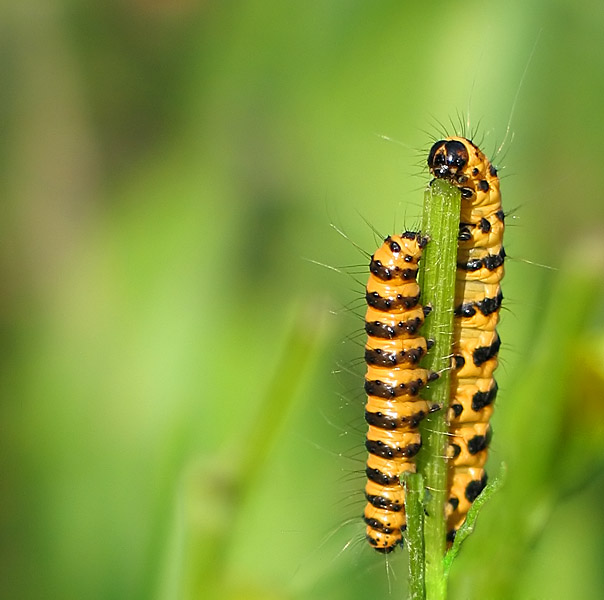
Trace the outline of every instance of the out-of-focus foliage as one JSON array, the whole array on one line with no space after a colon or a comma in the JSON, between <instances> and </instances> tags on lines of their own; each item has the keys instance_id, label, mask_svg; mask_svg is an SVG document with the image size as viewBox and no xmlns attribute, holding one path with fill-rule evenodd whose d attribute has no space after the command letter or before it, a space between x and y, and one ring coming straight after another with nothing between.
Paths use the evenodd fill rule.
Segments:
<instances>
[{"instance_id":1,"label":"out-of-focus foliage","mask_svg":"<svg viewBox=\"0 0 604 600\"><path fill-rule=\"evenodd\" d=\"M497 155L508 218L502 365L490 471L507 462L507 484L483 511L451 572L451 598L595 598L604 596L604 517L600 507L604 489L604 320L603 316L604 194L601 186L604 6L595 0L438 3L257 0L237 3L212 0L20 0L0 7L0 92L3 219L0 224L2 358L1 451L2 596L22 599L355 598L404 596L404 551L388 561L368 550L362 538L363 407L359 312L363 275L350 277L308 262L307 258L336 267L367 263L355 244L371 253L377 242L365 219L381 234L417 225L426 177L425 152L432 141L468 115L486 152ZM329 227L343 228L352 244Z\"/></svg>"}]
</instances>

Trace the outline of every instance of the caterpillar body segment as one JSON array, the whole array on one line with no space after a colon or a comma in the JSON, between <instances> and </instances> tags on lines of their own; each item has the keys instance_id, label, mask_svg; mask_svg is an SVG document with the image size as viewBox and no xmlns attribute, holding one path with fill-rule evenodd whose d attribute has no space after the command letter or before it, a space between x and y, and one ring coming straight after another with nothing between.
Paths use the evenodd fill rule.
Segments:
<instances>
[{"instance_id":1,"label":"caterpillar body segment","mask_svg":"<svg viewBox=\"0 0 604 600\"><path fill-rule=\"evenodd\" d=\"M435 143L429 152L428 163L431 174L436 178L445 179L460 189L462 198L458 242L453 349L453 370L451 378L451 399L448 413L450 440L448 452L449 462L447 517L447 540L452 542L472 503L486 485L487 477L484 467L491 437L490 420L497 391L493 373L497 365L500 340L496 330L503 298L500 282L504 274L505 251L502 244L504 221L497 171L478 147L469 140L461 137L449 137Z\"/></svg>"},{"instance_id":2,"label":"caterpillar body segment","mask_svg":"<svg viewBox=\"0 0 604 600\"><path fill-rule=\"evenodd\" d=\"M402 541L402 533L406 527L405 492L400 479L404 472L415 472L414 458L421 446L421 437L418 428L420 422L433 407L418 394L427 383L437 378L436 374L418 366L431 345L418 332L428 311L419 304L420 292L416 279L418 264L427 239L417 233L407 232L400 235L390 235L372 257L366 295L368 307L365 318L365 329L368 335L365 350L366 363L365 390L368 396L365 411L365 419L369 426L365 445L369 454L366 469L367 480L365 491L367 502L364 512L367 540L378 552L389 553Z\"/></svg>"}]
</instances>

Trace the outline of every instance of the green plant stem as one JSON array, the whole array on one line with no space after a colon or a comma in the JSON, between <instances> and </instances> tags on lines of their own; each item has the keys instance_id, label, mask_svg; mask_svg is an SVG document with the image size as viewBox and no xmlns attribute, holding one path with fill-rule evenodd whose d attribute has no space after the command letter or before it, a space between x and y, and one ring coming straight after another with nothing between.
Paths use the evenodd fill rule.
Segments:
<instances>
[{"instance_id":1,"label":"green plant stem","mask_svg":"<svg viewBox=\"0 0 604 600\"><path fill-rule=\"evenodd\" d=\"M422 475L407 473L404 479L406 488L405 507L407 520L406 541L409 554L409 600L425 600L425 565L423 532L424 516L424 480Z\"/></svg>"},{"instance_id":2,"label":"green plant stem","mask_svg":"<svg viewBox=\"0 0 604 600\"><path fill-rule=\"evenodd\" d=\"M425 420L422 427L422 450L418 458L418 470L423 475L427 491L426 512L424 524L426 600L444 600L446 596L446 579L443 560L446 543L445 539L446 529L444 510L446 499L447 475L447 463L446 458L448 425L447 414L450 390L449 378L453 329L453 311L460 211L460 191L442 180L436 180L425 192L422 232L430 238L421 263L421 295L423 303L433 308L422 331L425 337L434 341L434 345L424 361L424 366L440 374L440 378L426 389L425 398L432 404L438 404L442 409L430 414Z\"/></svg>"}]
</instances>

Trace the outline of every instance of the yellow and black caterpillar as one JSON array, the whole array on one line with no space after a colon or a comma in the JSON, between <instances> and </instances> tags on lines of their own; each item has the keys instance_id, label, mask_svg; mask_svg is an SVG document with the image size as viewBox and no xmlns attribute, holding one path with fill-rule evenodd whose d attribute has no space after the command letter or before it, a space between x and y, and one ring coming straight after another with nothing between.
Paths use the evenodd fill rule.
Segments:
<instances>
[{"instance_id":1,"label":"yellow and black caterpillar","mask_svg":"<svg viewBox=\"0 0 604 600\"><path fill-rule=\"evenodd\" d=\"M448 542L452 542L472 503L485 487L488 478L484 469L491 435L490 419L498 388L492 374L497 365L500 340L496 330L502 298L500 282L504 274L505 251L502 245L504 222L497 171L477 146L463 137L451 137L435 142L429 153L428 166L433 177L448 180L461 191L461 216L459 225L453 349L454 361L451 382L451 398L448 416L450 425L448 501L446 509Z\"/></svg>"},{"instance_id":2,"label":"yellow and black caterpillar","mask_svg":"<svg viewBox=\"0 0 604 600\"><path fill-rule=\"evenodd\" d=\"M414 457L422 446L418 425L432 407L417 394L427 382L436 379L438 375L418 366L430 345L418 332L429 310L420 306L420 291L416 280L419 261L427 239L414 231L389 236L371 258L369 278L366 289L367 312L365 318L365 329L368 337L365 349L367 372L365 379L365 390L368 396L364 416L369 426L365 445L369 453L366 469L367 481L365 492L367 503L364 512L367 540L377 550L383 553L391 552L401 540L406 524L404 501L405 493L399 477L406 471L415 471Z\"/></svg>"}]
</instances>

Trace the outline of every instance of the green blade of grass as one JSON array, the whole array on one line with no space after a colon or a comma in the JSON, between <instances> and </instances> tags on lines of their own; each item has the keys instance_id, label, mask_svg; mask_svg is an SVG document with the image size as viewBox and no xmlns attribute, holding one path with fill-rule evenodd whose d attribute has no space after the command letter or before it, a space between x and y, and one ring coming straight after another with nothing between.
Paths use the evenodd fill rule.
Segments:
<instances>
[{"instance_id":1,"label":"green blade of grass","mask_svg":"<svg viewBox=\"0 0 604 600\"><path fill-rule=\"evenodd\" d=\"M419 474L405 473L404 480L406 489L405 504L407 523L407 528L405 532L405 539L409 553L409 600L425 600L425 562L423 533L424 517L424 497L425 493L423 476Z\"/></svg>"},{"instance_id":2,"label":"green blade of grass","mask_svg":"<svg viewBox=\"0 0 604 600\"><path fill-rule=\"evenodd\" d=\"M432 404L438 404L442 408L427 417L422 426L422 450L418 457L418 470L423 475L427 491L426 514L424 525L426 596L427 600L443 600L446 596L446 579L444 569L445 538L446 528L444 509L446 500L447 468L446 454L448 429L447 414L450 390L449 373L453 328L453 311L461 198L459 190L442 180L436 180L425 192L422 232L430 240L425 250L421 264L420 277L421 296L424 304L432 306L432 313L427 319L423 331L426 338L434 341L434 345L423 362L424 366L440 374L440 378L429 386L424 397Z\"/></svg>"},{"instance_id":3,"label":"green blade of grass","mask_svg":"<svg viewBox=\"0 0 604 600\"><path fill-rule=\"evenodd\" d=\"M468 513L464 522L457 532L455 538L453 545L447 553L444 560L444 571L445 579L447 578L452 564L458 553L464 540L472 534L480 511L486 503L503 485L507 471L506 463L502 463L500 469L499 475L493 481L489 482L473 503Z\"/></svg>"}]
</instances>

